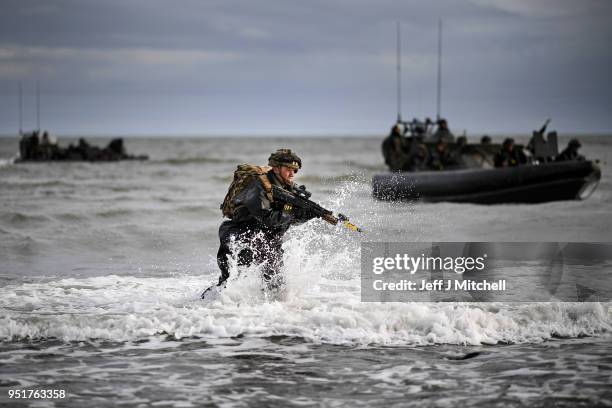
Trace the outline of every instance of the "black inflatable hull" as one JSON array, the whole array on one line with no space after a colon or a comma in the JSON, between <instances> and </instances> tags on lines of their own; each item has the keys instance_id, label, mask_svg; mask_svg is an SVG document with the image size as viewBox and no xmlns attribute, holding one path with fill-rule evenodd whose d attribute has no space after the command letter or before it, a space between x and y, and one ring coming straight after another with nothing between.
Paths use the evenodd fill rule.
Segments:
<instances>
[{"instance_id":1,"label":"black inflatable hull","mask_svg":"<svg viewBox=\"0 0 612 408\"><path fill-rule=\"evenodd\" d=\"M535 165L528 165L509 168L489 169L475 169L416 172L396 172L374 175L373 180L373 196L382 200L420 200L430 202L463 202L487 204L510 203L539 203L548 201L586 199L595 189L601 177L600 167L589 161L573 161Z\"/></svg>"}]
</instances>

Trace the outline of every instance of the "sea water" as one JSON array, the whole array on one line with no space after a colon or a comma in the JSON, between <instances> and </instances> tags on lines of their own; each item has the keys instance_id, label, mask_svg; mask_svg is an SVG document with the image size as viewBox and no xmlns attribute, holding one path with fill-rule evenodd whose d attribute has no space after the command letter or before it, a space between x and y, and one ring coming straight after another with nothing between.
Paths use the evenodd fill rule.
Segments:
<instances>
[{"instance_id":1,"label":"sea water","mask_svg":"<svg viewBox=\"0 0 612 408\"><path fill-rule=\"evenodd\" d=\"M0 138L0 404L52 406L253 406L588 406L612 404L611 303L363 303L360 297L360 250L362 242L500 241L609 242L612 237L612 137L583 137L583 154L601 161L602 179L595 193L585 201L568 201L531 205L497 205L397 203L381 202L371 198L371 175L384 170L379 138L137 138L125 140L129 153L150 155L150 161L106 163L13 163L19 145L16 138ZM289 146L301 156L305 166L296 176L323 206L345 214L366 232L360 234L316 220L290 230L284 244L285 292L273 298L263 292L256 267L234 275L225 291L207 302L200 299L202 290L217 280L217 229L222 220L219 207L238 163L265 164L271 150ZM8 390L65 389L66 399L10 400ZM108 139L90 140L102 146Z\"/></svg>"}]
</instances>

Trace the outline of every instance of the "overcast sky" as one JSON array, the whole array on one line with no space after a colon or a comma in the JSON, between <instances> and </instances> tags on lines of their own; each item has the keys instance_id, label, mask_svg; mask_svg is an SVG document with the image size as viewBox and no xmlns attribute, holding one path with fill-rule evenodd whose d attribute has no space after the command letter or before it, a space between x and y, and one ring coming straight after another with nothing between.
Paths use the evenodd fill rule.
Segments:
<instances>
[{"instance_id":1,"label":"overcast sky","mask_svg":"<svg viewBox=\"0 0 612 408\"><path fill-rule=\"evenodd\" d=\"M403 119L436 117L437 23L443 21L443 45L442 114L456 133L529 133L551 116L551 127L561 132L612 133L612 0L442 0L438 1L342 0L291 1L287 0L189 0L173 1L151 0L0 0L0 134L15 134L19 127L19 82L23 83L24 129L36 128L35 81L40 80L41 104L41 127L57 134L191 135L386 134L396 117L396 20L402 27Z\"/></svg>"}]
</instances>

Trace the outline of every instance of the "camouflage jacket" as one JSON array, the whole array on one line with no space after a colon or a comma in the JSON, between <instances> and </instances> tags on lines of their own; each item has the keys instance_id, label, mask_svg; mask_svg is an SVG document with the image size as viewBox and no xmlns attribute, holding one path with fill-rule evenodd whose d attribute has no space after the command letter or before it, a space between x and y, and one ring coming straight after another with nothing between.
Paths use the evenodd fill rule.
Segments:
<instances>
[{"instance_id":1,"label":"camouflage jacket","mask_svg":"<svg viewBox=\"0 0 612 408\"><path fill-rule=\"evenodd\" d=\"M269 239L275 239L280 240L291 225L300 224L308 220L297 216L294 212L283 211L283 203L271 202L269 199L262 183L259 179L255 179L234 198L235 206L234 214L232 219L223 223L220 228L219 233L221 239L238 234L253 235L261 232ZM271 171L266 175L272 184L280 186L290 191L294 191L296 187L295 184L290 187L284 185L276 175Z\"/></svg>"}]
</instances>

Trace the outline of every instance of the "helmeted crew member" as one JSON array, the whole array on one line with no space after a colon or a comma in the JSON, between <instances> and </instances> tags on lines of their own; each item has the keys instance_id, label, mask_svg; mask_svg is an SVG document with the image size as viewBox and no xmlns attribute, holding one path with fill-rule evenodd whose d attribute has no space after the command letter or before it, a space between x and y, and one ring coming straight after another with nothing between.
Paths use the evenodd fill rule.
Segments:
<instances>
[{"instance_id":1,"label":"helmeted crew member","mask_svg":"<svg viewBox=\"0 0 612 408\"><path fill-rule=\"evenodd\" d=\"M433 140L437 142L443 140L447 143L451 143L454 142L455 138L454 134L449 130L448 123L446 119L439 119L437 122L438 127L436 131L433 135Z\"/></svg>"},{"instance_id":2,"label":"helmeted crew member","mask_svg":"<svg viewBox=\"0 0 612 408\"><path fill-rule=\"evenodd\" d=\"M570 140L566 148L556 157L555 161L584 161L585 157L579 154L578 151L582 145L578 139L575 138Z\"/></svg>"},{"instance_id":3,"label":"helmeted crew member","mask_svg":"<svg viewBox=\"0 0 612 408\"><path fill-rule=\"evenodd\" d=\"M411 140L409 156L407 166L401 170L415 171L419 171L426 170L428 165L429 157L429 153L426 145L421 142L415 135L409 139Z\"/></svg>"},{"instance_id":4,"label":"helmeted crew member","mask_svg":"<svg viewBox=\"0 0 612 408\"><path fill-rule=\"evenodd\" d=\"M494 158L494 163L495 167L512 167L527 163L527 158L523 152L519 149L515 147L514 139L508 138L503 141L501 151L496 154Z\"/></svg>"},{"instance_id":5,"label":"helmeted crew member","mask_svg":"<svg viewBox=\"0 0 612 408\"><path fill-rule=\"evenodd\" d=\"M458 163L455 157L449 150L448 145L444 139L440 139L436 144L435 148L430 152L427 167L432 170L443 170L451 168L456 167Z\"/></svg>"},{"instance_id":6,"label":"helmeted crew member","mask_svg":"<svg viewBox=\"0 0 612 408\"><path fill-rule=\"evenodd\" d=\"M284 283L280 270L283 264L282 237L290 226L303 223L315 217L311 214L305 213L302 209L286 206L281 203L271 201L260 178L256 178L233 198L234 208L232 219L223 222L219 229L220 246L217 255L217 262L221 272L217 286L223 286L229 277L229 257L237 257L238 265L246 266L262 264L262 275L269 289L274 290L281 288ZM280 149L269 156L268 165L273 168L264 176L271 184L279 186L291 192L296 190L297 186L293 181L294 176L302 166L302 160L289 149ZM246 245L237 254L232 252L231 240ZM213 290L214 286L205 291L202 295L203 299L209 291Z\"/></svg>"},{"instance_id":7,"label":"helmeted crew member","mask_svg":"<svg viewBox=\"0 0 612 408\"><path fill-rule=\"evenodd\" d=\"M404 129L401 123L396 123L391 129L389 136L383 140L382 147L382 151L385 162L391 170L402 170L405 166L408 146L404 136Z\"/></svg>"}]
</instances>

